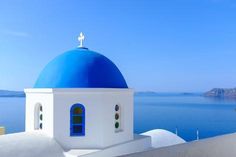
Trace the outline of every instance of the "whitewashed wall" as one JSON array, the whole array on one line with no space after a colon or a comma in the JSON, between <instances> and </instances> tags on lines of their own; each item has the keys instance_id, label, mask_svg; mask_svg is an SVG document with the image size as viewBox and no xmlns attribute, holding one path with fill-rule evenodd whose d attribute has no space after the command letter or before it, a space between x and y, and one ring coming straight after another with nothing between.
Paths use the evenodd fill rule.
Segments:
<instances>
[{"instance_id":1,"label":"whitewashed wall","mask_svg":"<svg viewBox=\"0 0 236 157\"><path fill-rule=\"evenodd\" d=\"M27 89L25 90L26 96L26 104L25 125L25 129L27 132L35 130L34 121L35 123L35 106L39 103L42 105L43 109L43 127L42 132L46 133L47 135L52 137L53 135L53 97L52 90L48 89L37 90L35 89Z\"/></svg>"},{"instance_id":2,"label":"whitewashed wall","mask_svg":"<svg viewBox=\"0 0 236 157\"><path fill-rule=\"evenodd\" d=\"M43 131L54 137L56 141L66 149L79 148L91 149L98 148L104 148L113 145L132 140L133 138L133 90L129 89L97 89L26 89L26 123L26 131L30 131L34 129L34 123L33 119L34 111L34 105L37 103L41 103L43 107L43 111L44 117L43 121L44 125L46 125ZM85 110L85 136L70 136L70 112L71 106L76 103L84 104ZM121 126L123 131L119 132L115 132L115 104L120 104L122 113L121 114Z\"/></svg>"}]
</instances>

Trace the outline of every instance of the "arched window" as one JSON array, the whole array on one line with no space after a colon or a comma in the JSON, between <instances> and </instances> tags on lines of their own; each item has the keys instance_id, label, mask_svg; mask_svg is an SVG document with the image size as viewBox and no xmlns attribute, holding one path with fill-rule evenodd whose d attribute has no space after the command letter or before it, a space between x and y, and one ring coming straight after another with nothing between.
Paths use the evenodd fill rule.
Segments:
<instances>
[{"instance_id":1,"label":"arched window","mask_svg":"<svg viewBox=\"0 0 236 157\"><path fill-rule=\"evenodd\" d=\"M43 122L42 124L43 120L43 108L41 104L39 103L38 102L35 106L34 117L34 124L35 130L42 130L43 128Z\"/></svg>"},{"instance_id":2,"label":"arched window","mask_svg":"<svg viewBox=\"0 0 236 157\"><path fill-rule=\"evenodd\" d=\"M85 134L85 109L83 105L81 104L75 104L71 107L70 114L70 136L84 136Z\"/></svg>"}]
</instances>

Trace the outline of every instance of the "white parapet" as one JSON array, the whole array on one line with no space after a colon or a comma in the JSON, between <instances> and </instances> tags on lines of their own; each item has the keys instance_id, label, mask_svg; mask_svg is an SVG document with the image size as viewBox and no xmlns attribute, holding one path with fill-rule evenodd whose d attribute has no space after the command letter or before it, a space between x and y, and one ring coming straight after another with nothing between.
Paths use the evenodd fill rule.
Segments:
<instances>
[{"instance_id":1,"label":"white parapet","mask_svg":"<svg viewBox=\"0 0 236 157\"><path fill-rule=\"evenodd\" d=\"M179 144L185 143L186 141L180 137L173 133L169 131L161 129L154 129L156 130L151 130L142 134L143 135L150 136L152 140L152 147L154 148L158 148L168 146Z\"/></svg>"},{"instance_id":2,"label":"white parapet","mask_svg":"<svg viewBox=\"0 0 236 157\"><path fill-rule=\"evenodd\" d=\"M73 149L63 154L67 157L81 157L79 156L88 157L113 157L128 154L146 151L150 149L151 149L151 137L142 135L134 135L134 139L130 141L115 145L103 149L97 150L91 150L77 149Z\"/></svg>"},{"instance_id":3,"label":"white parapet","mask_svg":"<svg viewBox=\"0 0 236 157\"><path fill-rule=\"evenodd\" d=\"M3 135L0 136L0 157L64 157L63 152L63 150L54 139L47 136L38 132L39 131L35 131L33 132L29 132L15 133Z\"/></svg>"},{"instance_id":4,"label":"white parapet","mask_svg":"<svg viewBox=\"0 0 236 157\"><path fill-rule=\"evenodd\" d=\"M235 157L236 155L236 133L232 134L231 134L209 138L191 142L170 146L160 148L156 148L149 151L142 152L128 155L121 157L152 157L156 156L161 157Z\"/></svg>"}]
</instances>

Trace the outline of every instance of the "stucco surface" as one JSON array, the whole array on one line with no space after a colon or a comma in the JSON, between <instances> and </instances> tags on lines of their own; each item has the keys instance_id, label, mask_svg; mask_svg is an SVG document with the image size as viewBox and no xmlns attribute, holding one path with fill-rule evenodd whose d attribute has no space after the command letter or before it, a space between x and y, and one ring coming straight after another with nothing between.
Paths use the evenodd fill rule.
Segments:
<instances>
[{"instance_id":1,"label":"stucco surface","mask_svg":"<svg viewBox=\"0 0 236 157\"><path fill-rule=\"evenodd\" d=\"M1 135L0 138L0 157L64 157L63 153L63 149L58 145L54 139L46 136L42 134L35 132L27 132L29 133L23 132L25 133L18 133L5 135Z\"/></svg>"},{"instance_id":2,"label":"stucco surface","mask_svg":"<svg viewBox=\"0 0 236 157\"><path fill-rule=\"evenodd\" d=\"M235 157L236 155L236 135L235 133L233 134L225 135L207 139L182 144L166 147L161 148L153 149L152 150L134 154L132 154L124 156L125 157Z\"/></svg>"},{"instance_id":3,"label":"stucco surface","mask_svg":"<svg viewBox=\"0 0 236 157\"><path fill-rule=\"evenodd\" d=\"M153 148L158 148L166 146L176 145L177 144L185 143L186 141L182 139L182 138L171 132L166 130L160 129L154 129L156 130L151 130L142 134L143 135L149 136L151 137L152 145Z\"/></svg>"}]
</instances>

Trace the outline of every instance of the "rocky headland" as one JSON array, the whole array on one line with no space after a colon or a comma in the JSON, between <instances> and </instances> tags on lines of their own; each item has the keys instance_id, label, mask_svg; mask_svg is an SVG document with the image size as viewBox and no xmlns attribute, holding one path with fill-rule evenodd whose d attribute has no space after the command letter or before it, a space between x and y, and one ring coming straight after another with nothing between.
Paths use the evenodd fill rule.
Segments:
<instances>
[{"instance_id":1,"label":"rocky headland","mask_svg":"<svg viewBox=\"0 0 236 157\"><path fill-rule=\"evenodd\" d=\"M209 91L204 93L204 96L208 97L212 97L225 98L236 98L236 88L213 88L213 89Z\"/></svg>"}]
</instances>

